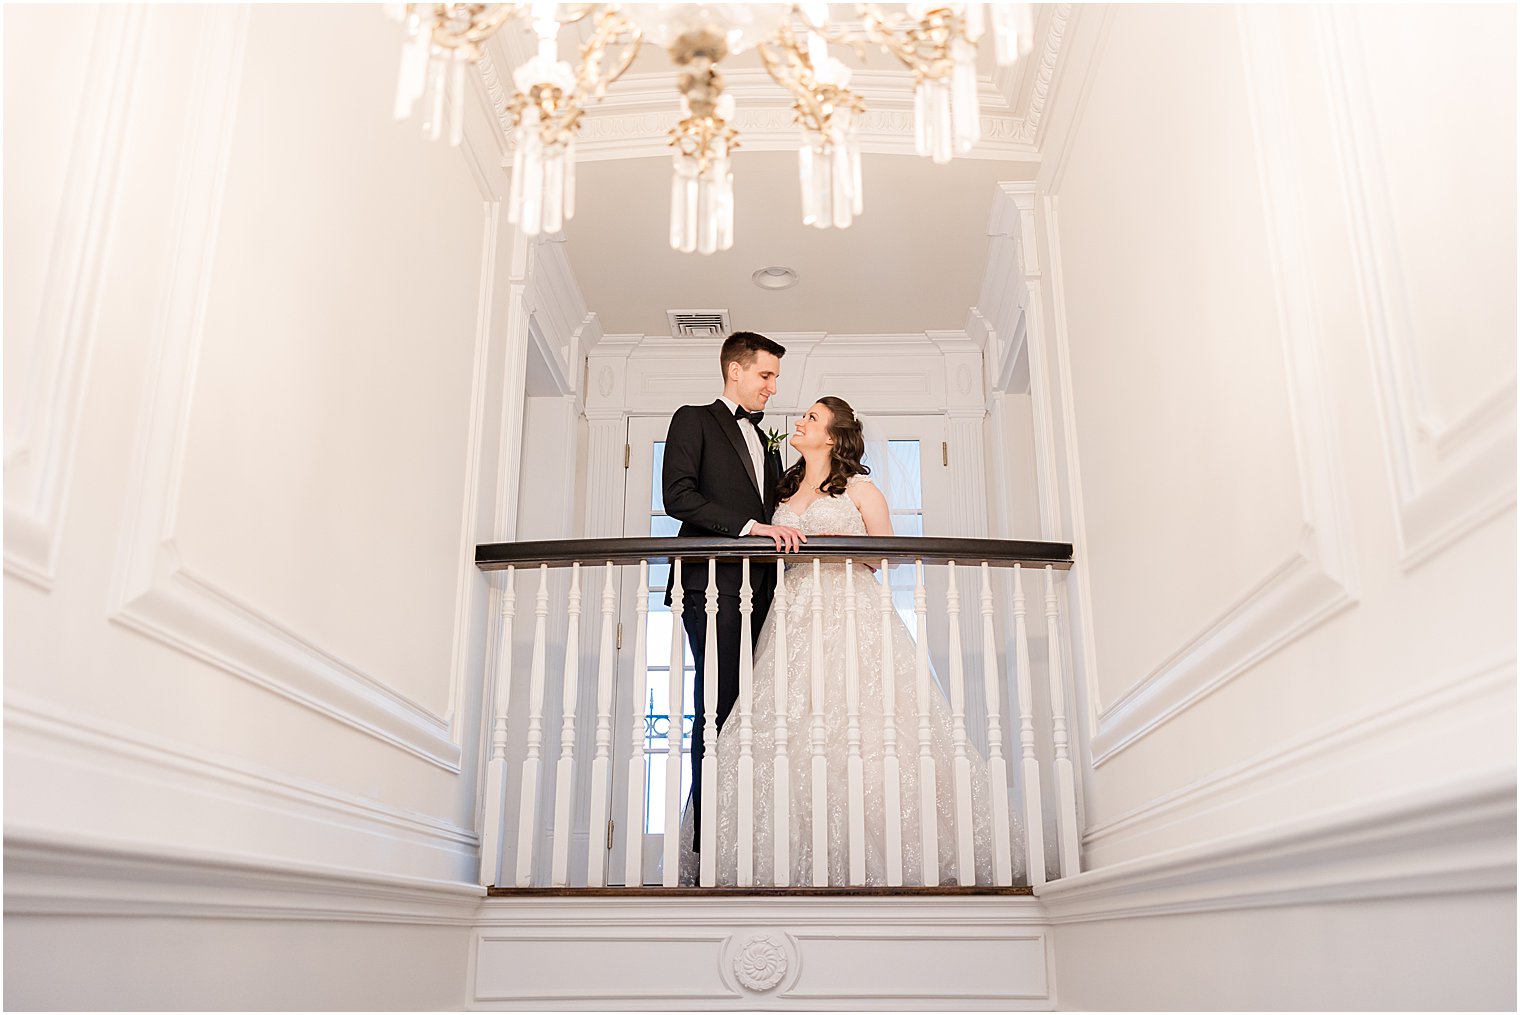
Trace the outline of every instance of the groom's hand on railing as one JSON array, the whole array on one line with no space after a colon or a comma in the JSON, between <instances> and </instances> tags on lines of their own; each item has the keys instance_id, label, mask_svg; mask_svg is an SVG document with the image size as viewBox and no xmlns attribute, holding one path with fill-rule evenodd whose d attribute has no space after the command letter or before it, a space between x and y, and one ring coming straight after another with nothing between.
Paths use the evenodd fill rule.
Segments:
<instances>
[{"instance_id":1,"label":"groom's hand on railing","mask_svg":"<svg viewBox=\"0 0 1520 1015\"><path fill-rule=\"evenodd\" d=\"M772 539L778 552L798 552L801 544L807 542L807 536L794 527L756 523L751 529L748 535L766 537Z\"/></svg>"}]
</instances>

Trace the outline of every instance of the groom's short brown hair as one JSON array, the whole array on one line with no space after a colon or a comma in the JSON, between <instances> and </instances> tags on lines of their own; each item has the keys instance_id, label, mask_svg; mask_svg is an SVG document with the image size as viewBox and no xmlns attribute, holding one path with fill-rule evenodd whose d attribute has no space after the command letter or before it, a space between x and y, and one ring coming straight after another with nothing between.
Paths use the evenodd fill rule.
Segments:
<instances>
[{"instance_id":1,"label":"groom's short brown hair","mask_svg":"<svg viewBox=\"0 0 1520 1015\"><path fill-rule=\"evenodd\" d=\"M730 335L723 344L720 355L720 372L726 382L728 365L733 362L737 362L746 367L753 363L756 353L762 351L770 353L780 359L785 353L785 347L758 333L746 331L739 331Z\"/></svg>"}]
</instances>

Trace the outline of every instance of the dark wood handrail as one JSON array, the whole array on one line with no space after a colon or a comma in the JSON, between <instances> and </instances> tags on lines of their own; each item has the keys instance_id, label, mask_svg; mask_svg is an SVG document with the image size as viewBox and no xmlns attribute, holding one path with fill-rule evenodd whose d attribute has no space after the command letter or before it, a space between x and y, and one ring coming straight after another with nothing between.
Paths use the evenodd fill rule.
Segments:
<instances>
[{"instance_id":1,"label":"dark wood handrail","mask_svg":"<svg viewBox=\"0 0 1520 1015\"><path fill-rule=\"evenodd\" d=\"M779 557L771 540L760 537L640 537L632 538L551 540L478 544L475 561L482 571L502 570L510 566L568 566L575 563L594 564L667 563L671 558L734 561L747 557L756 562L773 562ZM927 537L813 536L798 554L785 554L788 559L856 560L873 564L885 559L892 563L910 563L918 559L927 564L947 563L1047 567L1064 570L1072 566L1072 544L1038 541Z\"/></svg>"}]
</instances>

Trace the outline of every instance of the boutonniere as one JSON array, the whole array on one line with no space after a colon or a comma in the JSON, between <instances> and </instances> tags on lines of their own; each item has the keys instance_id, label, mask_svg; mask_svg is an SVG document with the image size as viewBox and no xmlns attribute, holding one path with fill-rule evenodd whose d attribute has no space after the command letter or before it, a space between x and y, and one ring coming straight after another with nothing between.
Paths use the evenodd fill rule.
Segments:
<instances>
[{"instance_id":1,"label":"boutonniere","mask_svg":"<svg viewBox=\"0 0 1520 1015\"><path fill-rule=\"evenodd\" d=\"M766 442L765 447L766 453L776 452L787 439L787 434L776 429L768 429L765 434Z\"/></svg>"}]
</instances>

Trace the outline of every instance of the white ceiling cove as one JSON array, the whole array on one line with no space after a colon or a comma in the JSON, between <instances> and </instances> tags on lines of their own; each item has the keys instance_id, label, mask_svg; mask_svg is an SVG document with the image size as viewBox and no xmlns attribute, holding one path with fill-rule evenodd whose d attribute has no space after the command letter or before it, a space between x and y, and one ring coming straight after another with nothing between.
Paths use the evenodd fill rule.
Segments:
<instances>
[{"instance_id":1,"label":"white ceiling cove","mask_svg":"<svg viewBox=\"0 0 1520 1015\"><path fill-rule=\"evenodd\" d=\"M1032 180L1038 168L1041 115L1057 78L1061 45L1071 8L1064 4L1038 6L1033 50L1011 69L998 70L983 52L980 63L983 140L972 154L942 166L913 154L912 75L880 50L872 49L865 62L850 59L869 112L861 125L865 212L845 231L802 226L796 148L800 132L793 122L789 99L747 52L724 62L725 77L736 100L740 146L735 158L735 243L731 250L711 255L675 253L668 245L671 162L666 134L678 116L678 96L663 53L646 46L632 68L586 116L578 146L576 212L565 233L565 251L587 305L608 334L669 335L668 310L728 309L734 330L851 334L898 334L962 328L976 298L987 256L987 225L998 182ZM750 280L756 269L789 266L801 276L798 285L781 291L763 291ZM488 59L481 68L499 113L505 113L503 74ZM503 69L518 55L506 47L494 55ZM848 18L851 9L839 4L834 14Z\"/></svg>"}]
</instances>

